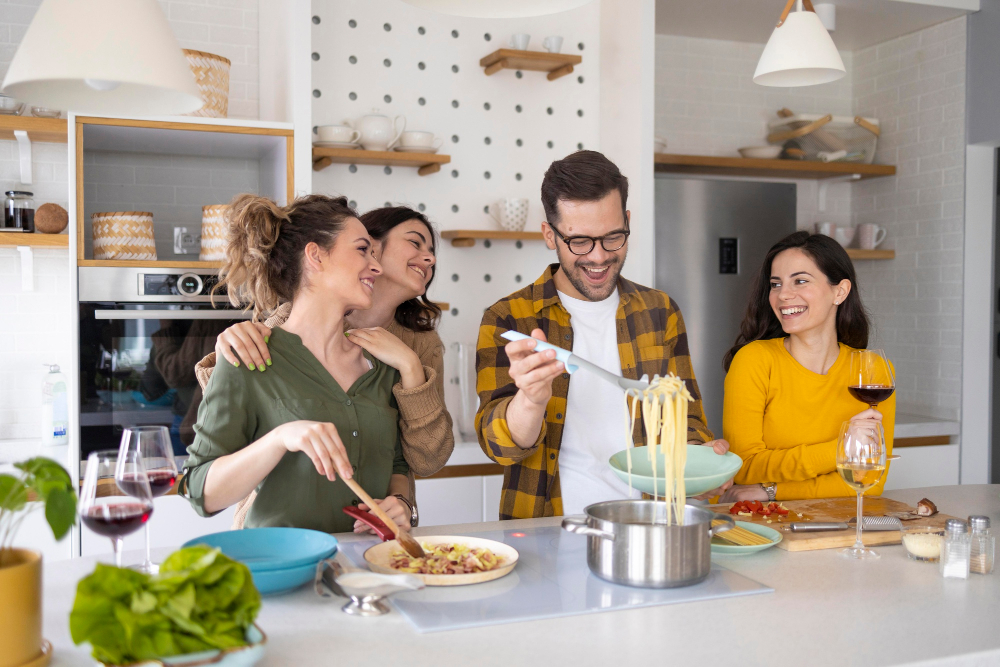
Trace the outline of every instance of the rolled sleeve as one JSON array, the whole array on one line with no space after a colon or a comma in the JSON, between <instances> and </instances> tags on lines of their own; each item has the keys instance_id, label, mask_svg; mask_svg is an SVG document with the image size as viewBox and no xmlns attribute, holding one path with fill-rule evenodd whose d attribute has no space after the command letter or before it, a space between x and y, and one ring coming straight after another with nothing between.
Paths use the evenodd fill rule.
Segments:
<instances>
[{"instance_id":1,"label":"rolled sleeve","mask_svg":"<svg viewBox=\"0 0 1000 667\"><path fill-rule=\"evenodd\" d=\"M508 397L498 400L486 410L481 412L481 423L477 425L481 447L487 456L501 465L508 466L521 462L534 454L545 440L547 433L547 422L543 420L539 434L532 446L528 448L522 448L514 442L508 427L506 417L506 409L513 397Z\"/></svg>"}]
</instances>

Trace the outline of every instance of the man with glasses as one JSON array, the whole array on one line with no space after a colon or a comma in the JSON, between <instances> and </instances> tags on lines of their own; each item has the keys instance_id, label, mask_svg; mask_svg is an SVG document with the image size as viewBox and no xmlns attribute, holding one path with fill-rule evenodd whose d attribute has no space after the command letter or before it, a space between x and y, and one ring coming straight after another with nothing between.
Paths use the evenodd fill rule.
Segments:
<instances>
[{"instance_id":1,"label":"man with glasses","mask_svg":"<svg viewBox=\"0 0 1000 667\"><path fill-rule=\"evenodd\" d=\"M480 443L487 456L505 467L500 519L579 514L591 503L637 496L608 467L609 457L626 446L627 411L622 389L579 370L571 379L552 351L534 353L535 340L508 342L500 334L512 329L569 350L615 374L634 379L672 373L684 380L695 401L689 405L688 442L711 446L721 455L729 448L725 440L714 440L706 422L690 359L685 328L677 304L662 292L633 283L619 276L628 251L630 212L626 209L628 181L605 155L582 150L552 164L543 178L541 197L547 220L541 225L547 246L556 251L559 262L549 266L535 283L497 302L484 313L477 346L477 388L481 402L475 421ZM642 428L637 424L632 437L643 438Z\"/></svg>"}]
</instances>

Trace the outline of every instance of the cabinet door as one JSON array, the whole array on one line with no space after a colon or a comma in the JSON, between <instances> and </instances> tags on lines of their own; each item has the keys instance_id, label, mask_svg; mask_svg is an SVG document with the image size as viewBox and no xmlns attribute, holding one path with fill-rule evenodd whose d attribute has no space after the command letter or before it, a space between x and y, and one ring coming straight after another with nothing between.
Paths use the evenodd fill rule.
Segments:
<instances>
[{"instance_id":1,"label":"cabinet door","mask_svg":"<svg viewBox=\"0 0 1000 667\"><path fill-rule=\"evenodd\" d=\"M235 506L228 508L219 514L209 518L202 517L195 512L186 498L174 495L170 495L154 499L154 511L149 521L150 531L150 543L152 548L163 547L178 548L187 541L200 536L231 529ZM83 527L81 541L83 556L106 554L113 553L111 539L96 534ZM141 529L125 538L123 551L145 550L145 532ZM131 564L127 554L123 560L123 564Z\"/></svg>"},{"instance_id":2,"label":"cabinet door","mask_svg":"<svg viewBox=\"0 0 1000 667\"><path fill-rule=\"evenodd\" d=\"M499 521L499 510L503 478L503 475L490 475L483 477L483 496L484 500L483 513L483 521Z\"/></svg>"},{"instance_id":3,"label":"cabinet door","mask_svg":"<svg viewBox=\"0 0 1000 667\"><path fill-rule=\"evenodd\" d=\"M959 444L950 445L902 447L893 449L893 453L900 455L901 459L890 464L885 486L886 490L959 484Z\"/></svg>"},{"instance_id":4,"label":"cabinet door","mask_svg":"<svg viewBox=\"0 0 1000 667\"><path fill-rule=\"evenodd\" d=\"M23 520L14 537L13 546L33 550L42 553L43 559L47 562L58 560L70 559L72 551L70 535L68 533L59 543L54 539L51 529L45 519L44 510L38 508L28 514Z\"/></svg>"},{"instance_id":5,"label":"cabinet door","mask_svg":"<svg viewBox=\"0 0 1000 667\"><path fill-rule=\"evenodd\" d=\"M420 526L426 526L481 522L483 515L483 476L435 479L417 479L416 484L416 494L420 515Z\"/></svg>"}]
</instances>

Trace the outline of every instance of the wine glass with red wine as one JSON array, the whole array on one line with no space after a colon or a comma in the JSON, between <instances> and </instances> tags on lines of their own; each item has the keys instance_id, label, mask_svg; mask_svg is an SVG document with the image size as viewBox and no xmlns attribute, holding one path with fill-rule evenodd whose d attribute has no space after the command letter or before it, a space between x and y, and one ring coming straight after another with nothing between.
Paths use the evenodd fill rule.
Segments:
<instances>
[{"instance_id":1,"label":"wine glass with red wine","mask_svg":"<svg viewBox=\"0 0 1000 667\"><path fill-rule=\"evenodd\" d=\"M869 405L873 410L880 403L886 400L893 394L895 387L894 373L882 349L865 349L851 351L851 374L848 388L850 393L858 400Z\"/></svg>"},{"instance_id":2,"label":"wine glass with red wine","mask_svg":"<svg viewBox=\"0 0 1000 667\"><path fill-rule=\"evenodd\" d=\"M103 450L89 453L79 505L81 520L91 531L110 538L113 544L116 566L121 567L121 551L124 536L135 532L147 522L153 510L153 500L142 459L135 451L120 456L118 450Z\"/></svg>"},{"instance_id":3,"label":"wine glass with red wine","mask_svg":"<svg viewBox=\"0 0 1000 667\"><path fill-rule=\"evenodd\" d=\"M173 454L173 450L168 429L162 426L140 426L124 428L119 450L121 454L136 452L142 459L148 480L149 489L153 497L159 497L170 491L179 475ZM144 564L135 568L153 575L158 572L158 565L152 562L150 556L150 530L147 522L145 526L146 554ZM119 480L119 486L130 495L132 490L142 493L142 489L131 485L128 480Z\"/></svg>"}]
</instances>

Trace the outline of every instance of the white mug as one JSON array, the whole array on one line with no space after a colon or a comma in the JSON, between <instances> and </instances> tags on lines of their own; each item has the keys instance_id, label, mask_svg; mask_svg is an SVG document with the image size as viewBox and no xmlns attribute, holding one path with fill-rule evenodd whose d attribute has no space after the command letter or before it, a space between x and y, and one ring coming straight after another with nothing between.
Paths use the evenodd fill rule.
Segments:
<instances>
[{"instance_id":1,"label":"white mug","mask_svg":"<svg viewBox=\"0 0 1000 667\"><path fill-rule=\"evenodd\" d=\"M836 241L846 248L851 243L855 236L856 228L847 226L835 228L834 237Z\"/></svg>"},{"instance_id":2,"label":"white mug","mask_svg":"<svg viewBox=\"0 0 1000 667\"><path fill-rule=\"evenodd\" d=\"M509 42L509 46L513 49L522 51L527 50L530 42L530 34L519 33L511 35Z\"/></svg>"},{"instance_id":3,"label":"white mug","mask_svg":"<svg viewBox=\"0 0 1000 667\"><path fill-rule=\"evenodd\" d=\"M829 222L818 222L815 226L815 233L833 237L835 236L837 228L836 224Z\"/></svg>"},{"instance_id":4,"label":"white mug","mask_svg":"<svg viewBox=\"0 0 1000 667\"><path fill-rule=\"evenodd\" d=\"M443 142L441 138L435 139L433 132L419 131L405 131L400 134L398 146L404 148L425 148L436 149L440 148Z\"/></svg>"},{"instance_id":5,"label":"white mug","mask_svg":"<svg viewBox=\"0 0 1000 667\"><path fill-rule=\"evenodd\" d=\"M885 240L887 233L886 229L878 225L870 223L866 223L859 226L859 246L864 249L875 249Z\"/></svg>"},{"instance_id":6,"label":"white mug","mask_svg":"<svg viewBox=\"0 0 1000 667\"><path fill-rule=\"evenodd\" d=\"M560 53L563 40L563 36L552 35L554 36L547 36L543 41L543 46L549 53Z\"/></svg>"},{"instance_id":7,"label":"white mug","mask_svg":"<svg viewBox=\"0 0 1000 667\"><path fill-rule=\"evenodd\" d=\"M317 128L317 140L325 142L356 143L360 136L360 132L346 125L324 125Z\"/></svg>"},{"instance_id":8,"label":"white mug","mask_svg":"<svg viewBox=\"0 0 1000 667\"><path fill-rule=\"evenodd\" d=\"M529 199L507 197L494 203L489 205L489 214L501 227L507 231L523 231L527 221Z\"/></svg>"}]
</instances>

